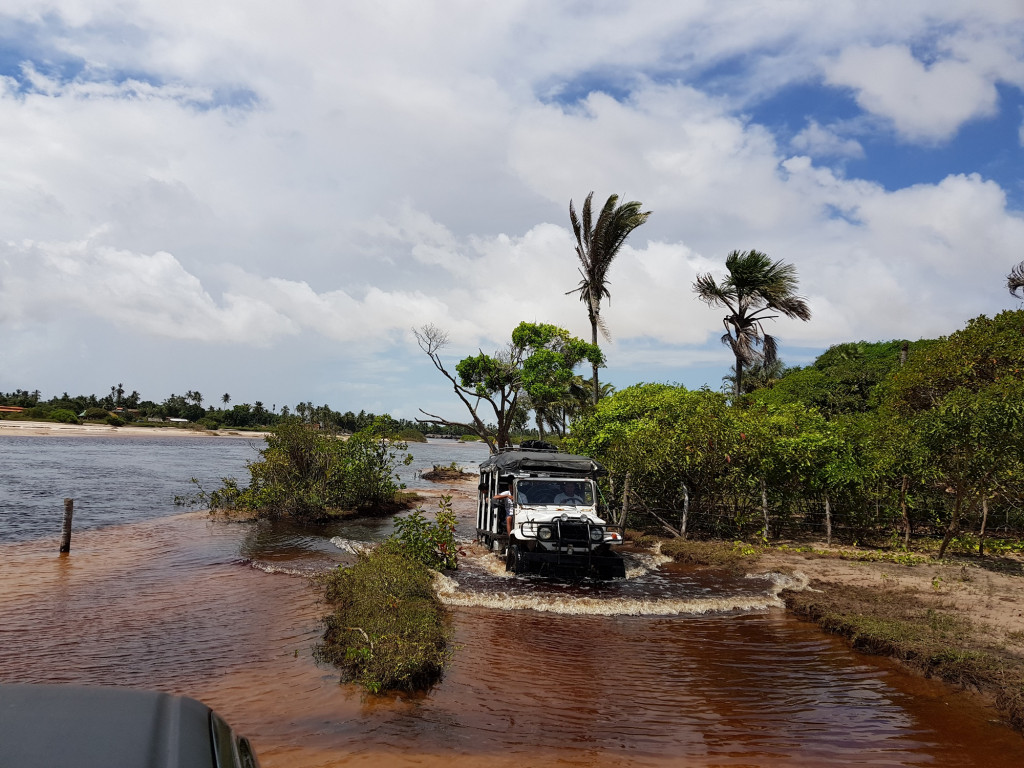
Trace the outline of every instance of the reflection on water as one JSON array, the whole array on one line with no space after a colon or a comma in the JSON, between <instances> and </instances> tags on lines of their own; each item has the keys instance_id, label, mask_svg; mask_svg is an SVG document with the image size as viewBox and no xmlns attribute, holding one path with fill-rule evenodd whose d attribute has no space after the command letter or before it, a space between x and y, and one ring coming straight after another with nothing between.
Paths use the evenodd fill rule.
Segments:
<instances>
[{"instance_id":1,"label":"reflection on water","mask_svg":"<svg viewBox=\"0 0 1024 768\"><path fill-rule=\"evenodd\" d=\"M992 713L932 682L908 677L884 661L865 659L773 606L777 584L662 563L648 556L632 555L629 580L599 584L564 584L507 577L498 557L467 544L468 557L443 591L451 607L456 651L443 680L427 694L369 698L311 661L322 607L306 575L354 556L341 545L378 541L392 529L389 520L348 521L324 532L282 523L241 524L212 521L202 513L153 517L144 512L133 522L76 532L70 557L57 557L55 541L39 537L0 544L0 681L125 684L194 695L217 709L253 740L266 768L318 766L516 766L550 764L568 766L1017 766L1024 762L1024 739L986 720Z\"/></svg>"}]
</instances>

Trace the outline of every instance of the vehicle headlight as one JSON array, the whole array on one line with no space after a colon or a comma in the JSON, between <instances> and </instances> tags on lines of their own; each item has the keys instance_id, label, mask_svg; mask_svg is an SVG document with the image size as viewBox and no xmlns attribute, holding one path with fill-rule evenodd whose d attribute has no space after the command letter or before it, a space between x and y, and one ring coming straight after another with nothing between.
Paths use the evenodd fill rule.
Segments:
<instances>
[{"instance_id":1,"label":"vehicle headlight","mask_svg":"<svg viewBox=\"0 0 1024 768\"><path fill-rule=\"evenodd\" d=\"M537 533L538 539L542 541L547 541L551 539L553 534L551 527L539 527Z\"/></svg>"},{"instance_id":2,"label":"vehicle headlight","mask_svg":"<svg viewBox=\"0 0 1024 768\"><path fill-rule=\"evenodd\" d=\"M590 537L592 541L597 542L603 540L603 530L599 527L594 527L590 529Z\"/></svg>"},{"instance_id":3,"label":"vehicle headlight","mask_svg":"<svg viewBox=\"0 0 1024 768\"><path fill-rule=\"evenodd\" d=\"M562 513L559 519L563 522L567 522L569 519L569 515L566 513Z\"/></svg>"},{"instance_id":4,"label":"vehicle headlight","mask_svg":"<svg viewBox=\"0 0 1024 768\"><path fill-rule=\"evenodd\" d=\"M589 516L584 513L585 514L581 514L580 519L585 524L590 522L590 520Z\"/></svg>"}]
</instances>

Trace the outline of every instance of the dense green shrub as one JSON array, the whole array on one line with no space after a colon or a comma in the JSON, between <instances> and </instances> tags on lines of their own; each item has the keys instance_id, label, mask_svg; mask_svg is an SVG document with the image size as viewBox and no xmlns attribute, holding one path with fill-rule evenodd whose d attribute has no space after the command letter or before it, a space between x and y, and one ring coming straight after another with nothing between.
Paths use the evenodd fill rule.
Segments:
<instances>
[{"instance_id":1,"label":"dense green shrub","mask_svg":"<svg viewBox=\"0 0 1024 768\"><path fill-rule=\"evenodd\" d=\"M457 569L457 544L455 538L455 516L452 510L450 495L442 495L439 505L439 509L434 523L429 522L419 508L407 515L395 519L395 533L385 542L386 546L416 560L430 568L439 569Z\"/></svg>"},{"instance_id":2,"label":"dense green shrub","mask_svg":"<svg viewBox=\"0 0 1024 768\"><path fill-rule=\"evenodd\" d=\"M207 504L210 509L238 509L251 511L262 517L291 517L313 520L327 518L333 511L387 507L395 503L397 493L402 487L395 473L398 462L411 463L405 443L393 443L388 438L390 423L383 418L347 439L320 430L312 425L293 420L283 422L265 437L266 447L260 451L261 459L249 463L250 485L241 489L233 478L223 478L223 486L209 494L200 487L197 496L175 500L183 504Z\"/></svg>"},{"instance_id":3,"label":"dense green shrub","mask_svg":"<svg viewBox=\"0 0 1024 768\"><path fill-rule=\"evenodd\" d=\"M51 419L60 423L79 424L80 422L75 413L67 409L56 409L50 412L49 416Z\"/></svg>"},{"instance_id":4,"label":"dense green shrub","mask_svg":"<svg viewBox=\"0 0 1024 768\"><path fill-rule=\"evenodd\" d=\"M333 607L333 612L324 618L325 630L322 641L316 649L316 659L339 666L345 680L356 682L374 694L394 690L414 690L429 687L440 677L449 655L447 649L449 634L442 606L434 592L431 572L425 565L394 546L381 546L368 555L361 555L354 566L332 570L324 579L325 598Z\"/></svg>"},{"instance_id":5,"label":"dense green shrub","mask_svg":"<svg viewBox=\"0 0 1024 768\"><path fill-rule=\"evenodd\" d=\"M125 422L121 417L117 415L111 414L106 419L106 423L111 426L116 427L124 426Z\"/></svg>"},{"instance_id":6,"label":"dense green shrub","mask_svg":"<svg viewBox=\"0 0 1024 768\"><path fill-rule=\"evenodd\" d=\"M83 415L83 419L87 421L93 421L97 420L104 421L111 415L106 409L97 407L91 407L86 409Z\"/></svg>"}]
</instances>

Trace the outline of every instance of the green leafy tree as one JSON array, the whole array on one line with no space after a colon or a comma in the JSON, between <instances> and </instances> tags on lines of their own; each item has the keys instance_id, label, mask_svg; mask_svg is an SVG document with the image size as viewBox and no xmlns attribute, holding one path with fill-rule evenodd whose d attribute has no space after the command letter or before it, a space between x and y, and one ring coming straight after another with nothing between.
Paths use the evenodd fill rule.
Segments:
<instances>
[{"instance_id":1,"label":"green leafy tree","mask_svg":"<svg viewBox=\"0 0 1024 768\"><path fill-rule=\"evenodd\" d=\"M552 325L522 322L513 332L511 341L505 349L491 355L482 352L462 359L456 366L454 373L448 371L440 355L448 343L447 334L434 326L428 325L414 331L418 344L430 358L434 365L451 383L454 391L469 412L470 422L458 422L421 410L432 421L463 432L471 432L485 440L492 451L511 445L511 435L522 412L522 399L527 398L543 406L566 395L574 379L574 368L584 360L600 363L603 359L599 348L574 337L565 330ZM493 416L493 426L484 420Z\"/></svg>"},{"instance_id":2,"label":"green leafy tree","mask_svg":"<svg viewBox=\"0 0 1024 768\"><path fill-rule=\"evenodd\" d=\"M713 307L724 307L730 311L723 320L726 332L722 337L722 343L730 347L735 357L735 394L738 398L743 392L744 369L759 361L768 367L777 359L777 343L774 337L764 331L763 321L779 317L774 312L807 321L812 315L805 300L795 294L797 283L796 268L781 261L772 261L767 254L754 250L741 252L735 250L727 256L725 265L729 275L719 284L710 273L699 274L692 288L702 301Z\"/></svg>"},{"instance_id":3,"label":"green leafy tree","mask_svg":"<svg viewBox=\"0 0 1024 768\"><path fill-rule=\"evenodd\" d=\"M977 510L996 487L1009 488L1017 499L1024 493L1020 483L1024 441L1024 310L1004 312L992 319L982 316L974 319L962 330L936 342L896 371L885 387L885 405L893 422L908 421L908 435L926 458L921 468L926 480L939 486L952 501L939 554L941 558L959 529L964 516Z\"/></svg>"},{"instance_id":4,"label":"green leafy tree","mask_svg":"<svg viewBox=\"0 0 1024 768\"><path fill-rule=\"evenodd\" d=\"M628 236L646 221L652 212L640 212L641 203L633 200L620 205L618 195L610 195L594 222L592 212L593 191L586 197L582 210L582 220L577 214L572 201L569 206L570 218L577 243L576 252L580 262L581 281L578 287L566 294L577 293L587 309L592 331L591 343L597 347L599 328L605 337L609 338L608 328L601 317L601 303L604 298L610 298L608 274L611 265ZM598 364L592 362L593 402L597 403L601 392L598 380Z\"/></svg>"}]
</instances>

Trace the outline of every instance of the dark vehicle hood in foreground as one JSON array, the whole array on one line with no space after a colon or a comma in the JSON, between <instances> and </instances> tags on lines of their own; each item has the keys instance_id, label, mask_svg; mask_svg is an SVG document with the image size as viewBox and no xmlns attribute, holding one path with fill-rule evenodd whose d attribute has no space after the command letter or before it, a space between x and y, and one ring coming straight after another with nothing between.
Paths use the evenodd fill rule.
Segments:
<instances>
[{"instance_id":1,"label":"dark vehicle hood in foreground","mask_svg":"<svg viewBox=\"0 0 1024 768\"><path fill-rule=\"evenodd\" d=\"M211 710L195 699L156 692L110 687L55 685L0 685L0 768L54 768L58 766L81 768L174 768L180 766L216 766L211 739Z\"/></svg>"}]
</instances>

